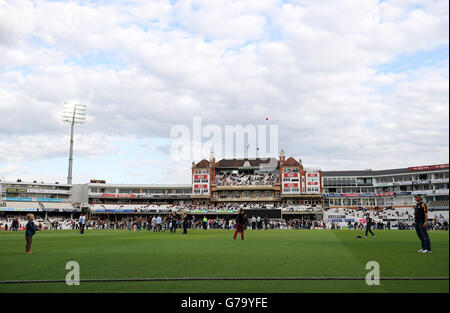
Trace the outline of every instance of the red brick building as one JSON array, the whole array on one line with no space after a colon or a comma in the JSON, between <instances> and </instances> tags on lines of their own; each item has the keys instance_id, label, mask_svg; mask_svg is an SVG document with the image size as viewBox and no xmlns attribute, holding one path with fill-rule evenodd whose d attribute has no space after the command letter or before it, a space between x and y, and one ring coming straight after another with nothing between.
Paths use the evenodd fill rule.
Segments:
<instances>
[{"instance_id":1,"label":"red brick building","mask_svg":"<svg viewBox=\"0 0 450 313\"><path fill-rule=\"evenodd\" d=\"M198 163L192 162L192 193L191 198L194 203L205 204L217 204L246 202L250 203L272 205L292 204L303 205L322 205L322 173L320 169L307 169L303 167L301 160L297 161L293 157L286 159L283 151L281 151L279 159L274 158L264 159L223 159L217 162L212 154L209 161L204 159Z\"/></svg>"}]
</instances>

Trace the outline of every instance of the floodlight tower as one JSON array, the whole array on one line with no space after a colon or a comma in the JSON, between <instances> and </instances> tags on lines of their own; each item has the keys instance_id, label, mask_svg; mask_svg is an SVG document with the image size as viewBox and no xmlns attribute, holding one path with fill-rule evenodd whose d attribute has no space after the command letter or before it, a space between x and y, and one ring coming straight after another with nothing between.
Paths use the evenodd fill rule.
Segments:
<instances>
[{"instance_id":1,"label":"floodlight tower","mask_svg":"<svg viewBox=\"0 0 450 313\"><path fill-rule=\"evenodd\" d=\"M75 124L83 124L85 120L86 114L86 105L82 104L69 103L65 102L65 109L63 115L63 122L70 123L71 127L70 149L69 160L69 166L68 171L67 184L72 184L72 176L73 154L74 132L74 128Z\"/></svg>"}]
</instances>

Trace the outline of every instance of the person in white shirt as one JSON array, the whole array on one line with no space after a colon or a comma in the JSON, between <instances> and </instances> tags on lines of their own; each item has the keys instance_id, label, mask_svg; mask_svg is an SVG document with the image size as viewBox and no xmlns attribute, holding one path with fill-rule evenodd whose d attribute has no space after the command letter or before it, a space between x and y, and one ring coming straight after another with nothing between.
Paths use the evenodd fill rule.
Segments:
<instances>
[{"instance_id":1,"label":"person in white shirt","mask_svg":"<svg viewBox=\"0 0 450 313\"><path fill-rule=\"evenodd\" d=\"M85 218L84 214L81 214L81 215L79 219L79 224L80 234L84 234L85 225L86 217Z\"/></svg>"},{"instance_id":2,"label":"person in white shirt","mask_svg":"<svg viewBox=\"0 0 450 313\"><path fill-rule=\"evenodd\" d=\"M251 220L251 224L252 230L255 230L256 228L256 217L254 216L252 216Z\"/></svg>"}]
</instances>

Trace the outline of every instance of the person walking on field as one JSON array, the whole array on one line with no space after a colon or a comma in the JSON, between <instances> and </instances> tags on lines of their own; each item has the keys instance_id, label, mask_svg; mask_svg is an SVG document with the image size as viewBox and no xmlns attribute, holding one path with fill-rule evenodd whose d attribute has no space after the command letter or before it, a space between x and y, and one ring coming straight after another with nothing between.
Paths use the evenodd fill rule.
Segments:
<instances>
[{"instance_id":1,"label":"person walking on field","mask_svg":"<svg viewBox=\"0 0 450 313\"><path fill-rule=\"evenodd\" d=\"M236 219L236 230L234 234L234 240L236 240L237 235L240 231L241 235L241 239L244 240L244 231L245 219L246 217L244 213L244 209L240 209L240 211Z\"/></svg>"},{"instance_id":2,"label":"person walking on field","mask_svg":"<svg viewBox=\"0 0 450 313\"><path fill-rule=\"evenodd\" d=\"M415 217L415 229L418 236L421 242L422 248L417 252L422 253L432 253L431 244L429 236L427 231L428 209L427 205L423 201L423 195L416 195Z\"/></svg>"},{"instance_id":3,"label":"person walking on field","mask_svg":"<svg viewBox=\"0 0 450 313\"><path fill-rule=\"evenodd\" d=\"M366 218L366 226L365 237L366 239L369 232L370 232L371 236L372 235L374 239L375 237L375 235L371 229L371 228L373 224L373 219L371 218L369 213L367 213Z\"/></svg>"}]
</instances>

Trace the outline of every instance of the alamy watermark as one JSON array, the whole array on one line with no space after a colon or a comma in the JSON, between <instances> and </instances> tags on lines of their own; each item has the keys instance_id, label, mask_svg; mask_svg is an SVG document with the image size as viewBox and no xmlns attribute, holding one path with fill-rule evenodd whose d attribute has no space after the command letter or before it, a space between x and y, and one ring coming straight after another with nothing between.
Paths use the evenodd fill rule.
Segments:
<instances>
[{"instance_id":1,"label":"alamy watermark","mask_svg":"<svg viewBox=\"0 0 450 313\"><path fill-rule=\"evenodd\" d=\"M80 266L78 262L74 261L68 261L66 265L65 269L69 271L66 276L66 284L70 286L76 285L80 285Z\"/></svg>"},{"instance_id":2,"label":"alamy watermark","mask_svg":"<svg viewBox=\"0 0 450 313\"><path fill-rule=\"evenodd\" d=\"M194 117L192 129L185 125L176 125L171 128L170 135L171 140L170 151L171 159L176 160L191 161L196 160L209 159L212 153L218 159L225 158L229 159L240 158L257 159L255 158L266 159L278 155L278 125L268 124L253 125L249 124L244 126L239 124L233 125L225 125L222 127L218 125L210 124L203 126L201 117Z\"/></svg>"},{"instance_id":3,"label":"alamy watermark","mask_svg":"<svg viewBox=\"0 0 450 313\"><path fill-rule=\"evenodd\" d=\"M374 261L369 261L366 265L365 270L371 270L367 273L366 278L366 284L370 286L375 285L379 286L380 284L380 267L378 262Z\"/></svg>"}]
</instances>

